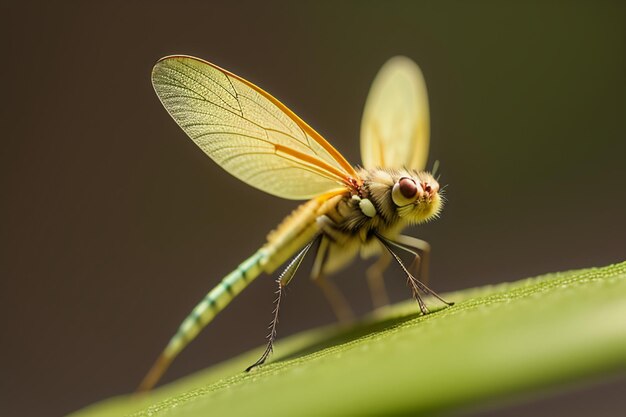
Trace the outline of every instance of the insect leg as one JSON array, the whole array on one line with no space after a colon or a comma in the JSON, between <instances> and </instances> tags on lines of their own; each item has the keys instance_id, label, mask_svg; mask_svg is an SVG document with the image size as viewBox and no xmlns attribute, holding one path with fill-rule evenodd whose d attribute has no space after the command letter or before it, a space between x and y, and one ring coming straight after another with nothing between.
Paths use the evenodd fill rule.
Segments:
<instances>
[{"instance_id":1,"label":"insect leg","mask_svg":"<svg viewBox=\"0 0 626 417\"><path fill-rule=\"evenodd\" d=\"M387 251L383 251L380 256L376 261L376 262L369 267L366 272L367 279L373 304L375 308L379 308L389 304L389 300L385 286L383 273L388 267L392 258Z\"/></svg>"},{"instance_id":2,"label":"insect leg","mask_svg":"<svg viewBox=\"0 0 626 417\"><path fill-rule=\"evenodd\" d=\"M427 285L429 282L429 265L431 248L429 243L423 240L410 236L404 235L400 235L396 238L396 242L406 247L417 249L421 254L421 256L417 254L410 268L413 266L416 267L412 270L415 270L420 281Z\"/></svg>"},{"instance_id":3,"label":"insect leg","mask_svg":"<svg viewBox=\"0 0 626 417\"><path fill-rule=\"evenodd\" d=\"M422 314L428 314L429 311L420 295L420 291L426 294L433 296L449 306L453 305L455 303L448 302L418 280L411 274L397 254L393 251L392 246L394 246L414 254L415 252L396 242L390 240L376 233L376 236L382 244L401 267L406 276L414 297L418 303Z\"/></svg>"},{"instance_id":4,"label":"insect leg","mask_svg":"<svg viewBox=\"0 0 626 417\"><path fill-rule=\"evenodd\" d=\"M280 303L284 288L283 284L279 277L276 281L278 285L278 288L276 292L277 296L274 302L275 306L273 313L273 318L269 326L270 332L267 337L268 341L266 348L261 357L253 364L248 367L245 371L248 372L255 367L263 364L272 352L273 350L273 344L275 340L277 333L276 328L278 323Z\"/></svg>"},{"instance_id":5,"label":"insect leg","mask_svg":"<svg viewBox=\"0 0 626 417\"><path fill-rule=\"evenodd\" d=\"M355 320L355 316L346 299L333 282L328 280L323 271L328 255L329 247L331 243L328 237L324 236L321 240L312 270L311 277L320 288L324 294L337 318L340 322L347 323L351 322Z\"/></svg>"},{"instance_id":6,"label":"insect leg","mask_svg":"<svg viewBox=\"0 0 626 417\"><path fill-rule=\"evenodd\" d=\"M413 259L407 269L414 272L417 276L421 278L420 275L421 257L417 251L413 250L411 246L402 244L398 242L387 239L387 243L413 255Z\"/></svg>"},{"instance_id":7,"label":"insect leg","mask_svg":"<svg viewBox=\"0 0 626 417\"><path fill-rule=\"evenodd\" d=\"M275 306L273 313L273 318L269 327L270 332L267 337L268 341L266 348L261 357L253 364L246 369L246 373L255 367L264 363L272 352L273 350L273 344L276 338L277 332L277 326L279 319L279 315L280 303L284 289L294 276L301 263L311 246L320 239L320 235L318 235L310 242L292 259L276 281L278 288L276 292L277 297L274 302Z\"/></svg>"}]
</instances>

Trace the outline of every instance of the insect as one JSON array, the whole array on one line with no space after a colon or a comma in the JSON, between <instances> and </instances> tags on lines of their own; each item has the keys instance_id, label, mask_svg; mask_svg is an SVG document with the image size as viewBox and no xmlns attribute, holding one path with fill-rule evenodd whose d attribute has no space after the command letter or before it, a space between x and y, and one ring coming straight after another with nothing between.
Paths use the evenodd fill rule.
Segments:
<instances>
[{"instance_id":1,"label":"insect","mask_svg":"<svg viewBox=\"0 0 626 417\"><path fill-rule=\"evenodd\" d=\"M274 97L248 81L213 64L191 56L169 56L158 61L152 70L152 82L159 99L172 117L186 133L207 155L228 172L251 186L285 199L308 200L296 209L274 230L270 232L264 245L229 274L201 300L182 323L140 385L140 390L148 390L154 386L173 360L230 301L262 273L271 274L283 264L287 265L277 280L277 298L266 349L258 361L247 369L263 364L272 351L282 294L311 248L316 251L311 277L320 287L340 320L349 320L353 316L343 296L327 277L347 264L359 253L365 257L378 254L379 258L368 271L368 281L375 306L387 304L382 273L393 259L400 265L422 314L430 312L420 294L430 295L450 305L416 278L409 270L420 267L420 253L427 254L430 246L424 241L400 234L405 227L425 222L437 217L444 203L435 174L425 171L429 142L429 117L427 92L421 71L413 61L404 57L394 57L383 66L373 84L366 103L361 128L361 148L363 168L354 167L318 133ZM397 252L398 248L413 255L413 265L405 266ZM421 269L425 273L425 262L421 262Z\"/></svg>"}]
</instances>

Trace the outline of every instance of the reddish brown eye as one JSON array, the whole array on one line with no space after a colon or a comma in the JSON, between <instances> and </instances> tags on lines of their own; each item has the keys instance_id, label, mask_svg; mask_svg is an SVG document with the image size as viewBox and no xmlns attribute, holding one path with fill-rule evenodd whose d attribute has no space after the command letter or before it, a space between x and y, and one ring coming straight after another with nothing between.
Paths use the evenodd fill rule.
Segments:
<instances>
[{"instance_id":1,"label":"reddish brown eye","mask_svg":"<svg viewBox=\"0 0 626 417\"><path fill-rule=\"evenodd\" d=\"M410 199L414 197L417 193L417 187L415 182L412 178L400 178L399 184L399 188L401 193L405 198Z\"/></svg>"},{"instance_id":2,"label":"reddish brown eye","mask_svg":"<svg viewBox=\"0 0 626 417\"><path fill-rule=\"evenodd\" d=\"M414 203L417 199L423 192L420 185L415 182L416 181L409 177L402 177L399 181L394 184L392 191L392 198L394 202L397 206L403 206Z\"/></svg>"}]
</instances>

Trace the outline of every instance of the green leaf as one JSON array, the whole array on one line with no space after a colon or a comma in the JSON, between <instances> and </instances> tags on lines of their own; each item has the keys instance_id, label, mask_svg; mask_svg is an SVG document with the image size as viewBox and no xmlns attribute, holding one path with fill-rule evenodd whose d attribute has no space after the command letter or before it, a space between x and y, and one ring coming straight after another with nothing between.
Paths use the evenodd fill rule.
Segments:
<instances>
[{"instance_id":1,"label":"green leaf","mask_svg":"<svg viewBox=\"0 0 626 417\"><path fill-rule=\"evenodd\" d=\"M305 332L278 343L271 362L246 374L242 370L257 358L262 349L253 351L202 372L163 387L144 397L129 396L109 400L73 414L74 417L89 417L131 414L135 416L249 416L253 415L292 416L407 415L440 413L470 406L474 409L490 402L624 371L626 367L626 262L606 267L552 274L530 279L447 294L446 298L456 302L453 306L422 317L415 302L407 302L378 311L356 327L345 329L335 326Z\"/></svg>"}]
</instances>

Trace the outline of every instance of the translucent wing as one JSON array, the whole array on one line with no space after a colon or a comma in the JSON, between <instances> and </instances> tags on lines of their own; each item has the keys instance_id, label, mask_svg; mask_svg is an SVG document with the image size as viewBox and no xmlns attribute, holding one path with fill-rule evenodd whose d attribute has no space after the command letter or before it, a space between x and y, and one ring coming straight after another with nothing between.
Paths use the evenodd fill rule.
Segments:
<instances>
[{"instance_id":1,"label":"translucent wing","mask_svg":"<svg viewBox=\"0 0 626 417\"><path fill-rule=\"evenodd\" d=\"M427 92L422 74L418 66L409 58L398 56L391 59L381 68L372 85L366 103L361 125L361 152L364 167L369 168L381 167L386 168L407 168L421 170L425 168L428 156L429 138L429 112Z\"/></svg>"},{"instance_id":2,"label":"translucent wing","mask_svg":"<svg viewBox=\"0 0 626 417\"><path fill-rule=\"evenodd\" d=\"M326 141L308 125L276 99L255 85L227 71L200 59L186 56L174 56L160 59L152 71L152 81L156 92L168 112L188 135L203 151L228 172L252 186L274 195L289 199L305 199L344 187L359 178L351 165Z\"/></svg>"}]
</instances>

